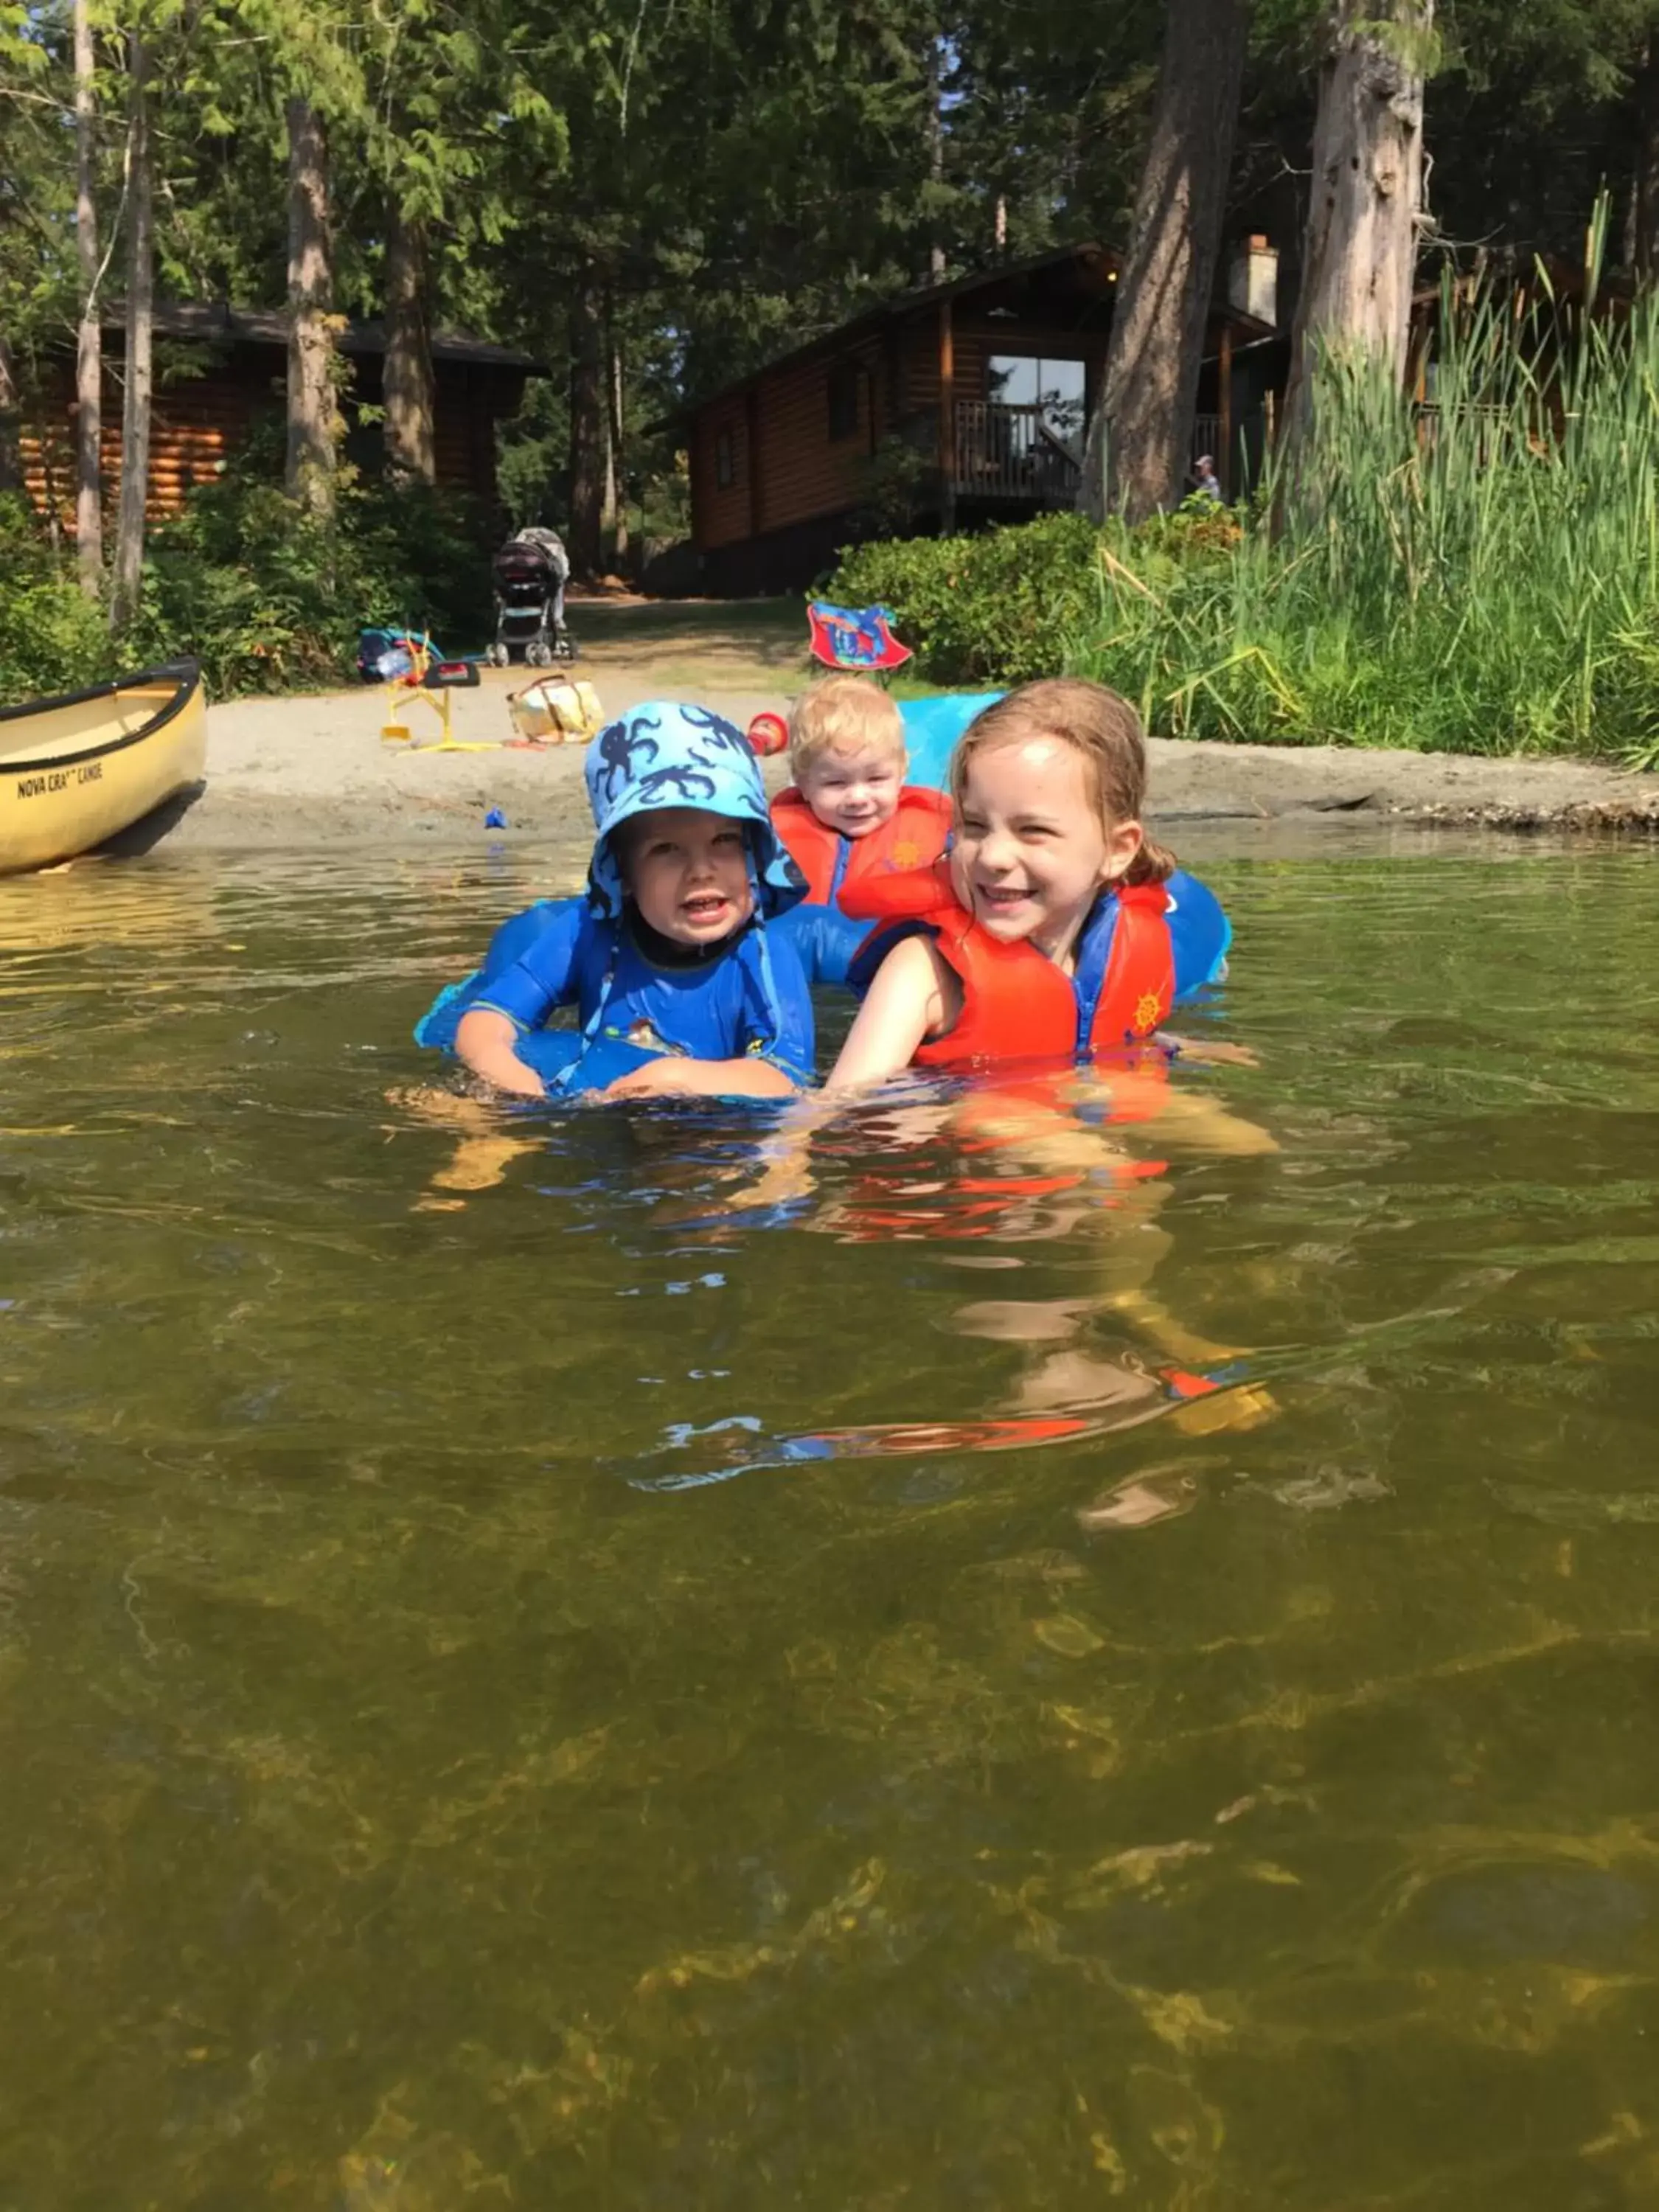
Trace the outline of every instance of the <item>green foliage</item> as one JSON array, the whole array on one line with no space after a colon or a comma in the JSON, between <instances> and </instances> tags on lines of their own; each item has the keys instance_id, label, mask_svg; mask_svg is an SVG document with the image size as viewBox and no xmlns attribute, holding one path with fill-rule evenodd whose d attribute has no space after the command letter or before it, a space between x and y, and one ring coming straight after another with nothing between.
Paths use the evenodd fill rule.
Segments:
<instances>
[{"instance_id":1,"label":"green foliage","mask_svg":"<svg viewBox=\"0 0 1659 2212\"><path fill-rule=\"evenodd\" d=\"M830 597L848 605L886 604L897 612L899 634L917 654L919 672L942 684L1018 681L1054 672L1063 664L1096 604L1094 576L1097 535L1085 518L1068 512L974 537L876 542L848 551L827 589Z\"/></svg>"},{"instance_id":2,"label":"green foliage","mask_svg":"<svg viewBox=\"0 0 1659 2212\"><path fill-rule=\"evenodd\" d=\"M15 495L0 496L0 704L79 688L111 672L109 644L100 611L80 593L70 565L54 561L25 502Z\"/></svg>"},{"instance_id":3,"label":"green foliage","mask_svg":"<svg viewBox=\"0 0 1659 2212\"><path fill-rule=\"evenodd\" d=\"M120 32L142 25L155 52L158 289L162 298L278 307L285 299L286 97L302 92L327 124L336 307L355 316L382 312L387 205L423 227L428 320L531 349L550 370L522 425L503 437L503 486L512 514L569 526L568 370L583 302L602 301L608 358L623 362L623 477L635 544L683 528L686 478L676 450L684 401L928 274L934 248L951 273L1091 235L1124 244L1167 12L1161 0L1054 0L1044 8L927 0L693 0L652 9L634 0L425 0L363 9L330 0L138 0L136 14L98 8L94 169L106 306L123 289ZM1445 233L1467 239L1570 244L1597 174L1632 178L1655 88L1640 70L1656 0L1438 0L1448 55L1429 103L1434 210ZM232 683L333 665L353 594L464 605L459 556L453 584L426 577L421 545L386 551L361 507L321 550L248 508L250 544L198 546L208 517L161 535L144 620L155 634L226 624L222 674ZM0 326L16 368L25 423L61 413L82 283L76 262L69 0L0 0ZM1252 64L1231 199L1235 232L1261 227L1284 246L1299 228L1319 30L1333 0L1255 0ZM949 606L939 612L939 648L964 665L1044 654L1093 605L1073 581L1046 605L988 548L966 556L1008 641L973 636ZM884 453L872 467L867 521L897 529L915 507L903 454ZM301 544L342 589L331 599L299 574ZM1133 558L1158 576L1159 547L1138 540ZM1394 21L1402 8L1352 0L1368 17ZM451 526L435 516L420 541L441 545ZM1039 534L1045 564L1066 566ZM470 617L436 617L470 636Z\"/></svg>"},{"instance_id":4,"label":"green foliage","mask_svg":"<svg viewBox=\"0 0 1659 2212\"><path fill-rule=\"evenodd\" d=\"M359 628L381 623L428 629L448 653L477 649L489 633L490 606L488 526L453 495L421 486L344 486L332 523L321 522L253 466L193 495L181 517L157 527L151 537L143 606L133 632L123 642L127 658L154 659L189 652L202 660L210 690L216 696L334 684L350 677Z\"/></svg>"},{"instance_id":5,"label":"green foliage","mask_svg":"<svg viewBox=\"0 0 1659 2212\"><path fill-rule=\"evenodd\" d=\"M866 466L860 519L860 526L872 537L899 536L910 530L937 490L937 466L933 456L903 437L890 436L882 439Z\"/></svg>"},{"instance_id":6,"label":"green foliage","mask_svg":"<svg viewBox=\"0 0 1659 2212\"><path fill-rule=\"evenodd\" d=\"M183 514L151 532L139 613L113 644L105 637L101 614L80 594L69 565L55 566L21 501L0 501L0 703L58 692L125 669L189 654L200 659L213 697L331 685L352 680L358 629L378 623L428 629L447 653L477 650L489 633L491 611L488 521L425 487L345 489L334 524L324 525L252 466L192 495Z\"/></svg>"},{"instance_id":7,"label":"green foliage","mask_svg":"<svg viewBox=\"0 0 1659 2212\"><path fill-rule=\"evenodd\" d=\"M1449 287L1443 301L1434 408L1419 414L1374 360L1327 358L1317 370L1313 429L1289 476L1264 487L1262 510L1243 523L1193 508L1130 533L1059 517L977 539L865 547L848 557L832 586L837 597L890 604L925 674L944 683L1012 681L1070 666L1135 698L1151 727L1170 735L1501 754L1570 754L1659 763L1659 301L1641 300L1625 319L1589 323L1546 303L1517 327L1509 296L1460 301Z\"/></svg>"}]
</instances>

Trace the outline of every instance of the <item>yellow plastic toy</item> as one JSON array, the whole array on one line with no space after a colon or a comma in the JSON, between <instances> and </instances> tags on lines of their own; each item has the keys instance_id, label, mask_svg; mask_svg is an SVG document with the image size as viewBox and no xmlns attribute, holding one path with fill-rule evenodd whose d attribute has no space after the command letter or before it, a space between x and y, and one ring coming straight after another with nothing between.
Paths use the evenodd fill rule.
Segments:
<instances>
[{"instance_id":1,"label":"yellow plastic toy","mask_svg":"<svg viewBox=\"0 0 1659 2212\"><path fill-rule=\"evenodd\" d=\"M480 681L477 665L470 661L447 662L435 659L429 637L408 634L400 640L410 663L407 672L390 678L387 684L387 718L380 732L384 741L406 744L411 750L471 752L500 749L496 741L468 741L458 739L453 735L451 692L456 688L477 688ZM402 716L411 704L423 705L436 715L441 729L439 738L417 745L414 732Z\"/></svg>"}]
</instances>

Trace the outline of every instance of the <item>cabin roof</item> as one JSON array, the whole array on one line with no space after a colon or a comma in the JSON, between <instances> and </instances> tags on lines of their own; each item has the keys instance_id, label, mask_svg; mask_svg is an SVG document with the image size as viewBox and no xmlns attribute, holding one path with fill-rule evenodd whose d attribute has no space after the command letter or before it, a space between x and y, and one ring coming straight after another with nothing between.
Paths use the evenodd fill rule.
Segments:
<instances>
[{"instance_id":1,"label":"cabin roof","mask_svg":"<svg viewBox=\"0 0 1659 2212\"><path fill-rule=\"evenodd\" d=\"M885 325L928 307L1006 289L1016 290L1025 278L1061 272L1071 264L1087 285L1103 290L1118 279L1122 258L1113 250L1095 241L1084 241L969 273L947 282L906 290L775 356L708 394L689 399L660 426L685 422L708 407L732 400L776 370L836 351L879 331ZM1275 335L1274 327L1218 299L1211 307L1211 325L1231 325L1237 344L1254 343Z\"/></svg>"},{"instance_id":2,"label":"cabin roof","mask_svg":"<svg viewBox=\"0 0 1659 2212\"><path fill-rule=\"evenodd\" d=\"M157 302L153 326L158 337L218 344L236 343L286 349L289 332L287 312L275 309L237 309L222 301ZM547 375L547 366L528 354L457 331L434 331L429 343L433 360L502 368L529 375ZM337 333L336 344L346 355L383 355L387 349L384 323L378 319L350 320ZM125 309L119 302L110 302L102 317L104 329L118 331L125 326Z\"/></svg>"}]
</instances>

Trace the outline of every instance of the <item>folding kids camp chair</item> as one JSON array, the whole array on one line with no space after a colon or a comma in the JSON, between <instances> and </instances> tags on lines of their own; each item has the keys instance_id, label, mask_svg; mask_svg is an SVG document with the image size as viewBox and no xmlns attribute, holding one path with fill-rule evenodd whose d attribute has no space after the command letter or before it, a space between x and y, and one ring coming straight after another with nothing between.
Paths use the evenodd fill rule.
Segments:
<instances>
[{"instance_id":1,"label":"folding kids camp chair","mask_svg":"<svg viewBox=\"0 0 1659 2212\"><path fill-rule=\"evenodd\" d=\"M824 602L811 602L807 608L812 658L832 669L885 677L911 659L911 650L892 635L893 611L882 605L852 610Z\"/></svg>"}]
</instances>

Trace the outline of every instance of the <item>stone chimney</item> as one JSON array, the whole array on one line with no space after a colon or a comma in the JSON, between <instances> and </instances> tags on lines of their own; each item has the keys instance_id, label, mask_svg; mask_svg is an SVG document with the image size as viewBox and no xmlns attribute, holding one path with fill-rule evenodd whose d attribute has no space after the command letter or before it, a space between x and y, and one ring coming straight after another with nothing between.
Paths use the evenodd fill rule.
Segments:
<instances>
[{"instance_id":1,"label":"stone chimney","mask_svg":"<svg viewBox=\"0 0 1659 2212\"><path fill-rule=\"evenodd\" d=\"M1277 299L1278 253L1262 234L1249 235L1237 245L1228 267L1227 298L1229 306L1264 323L1278 327Z\"/></svg>"}]
</instances>

